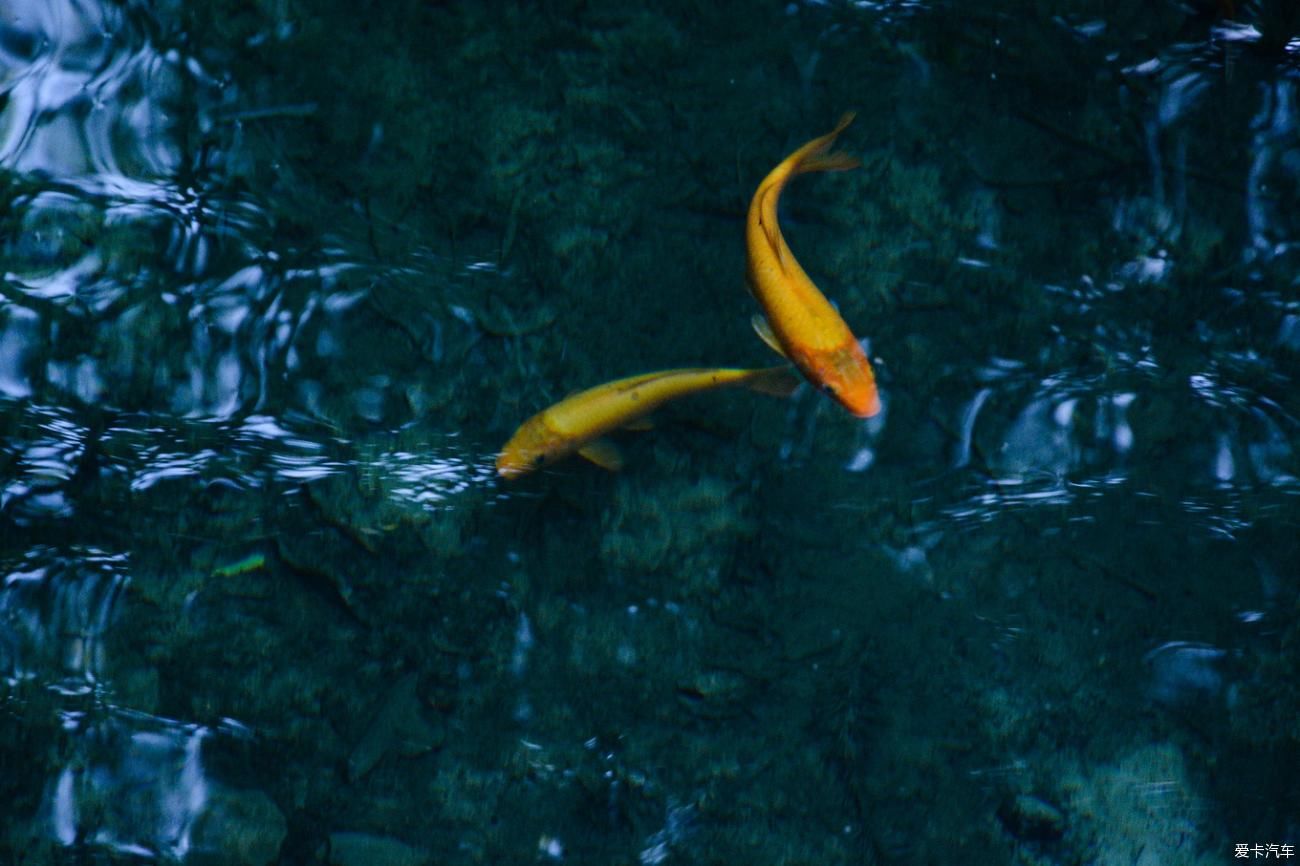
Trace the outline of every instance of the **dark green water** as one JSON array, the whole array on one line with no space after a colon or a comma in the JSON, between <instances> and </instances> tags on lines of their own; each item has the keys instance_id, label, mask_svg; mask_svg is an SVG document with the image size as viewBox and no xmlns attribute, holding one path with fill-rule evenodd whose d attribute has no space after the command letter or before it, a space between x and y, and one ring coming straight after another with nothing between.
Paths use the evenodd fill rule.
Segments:
<instances>
[{"instance_id":1,"label":"dark green water","mask_svg":"<svg viewBox=\"0 0 1300 866\"><path fill-rule=\"evenodd\" d=\"M1300 458L1300 19L1289 2L713 4L174 3L0 0L0 863L538 863L1215 864L1238 860L1235 845L1300 845ZM747 200L767 170L850 108L859 116L841 140L863 168L796 180L783 197L782 225L800 261L871 349L887 410L862 423L807 387L788 401L739 391L693 397L619 438L629 465L616 476L577 459L508 486L495 481L494 455L521 420L573 391L649 369L772 363L749 327L742 226Z\"/></svg>"}]
</instances>

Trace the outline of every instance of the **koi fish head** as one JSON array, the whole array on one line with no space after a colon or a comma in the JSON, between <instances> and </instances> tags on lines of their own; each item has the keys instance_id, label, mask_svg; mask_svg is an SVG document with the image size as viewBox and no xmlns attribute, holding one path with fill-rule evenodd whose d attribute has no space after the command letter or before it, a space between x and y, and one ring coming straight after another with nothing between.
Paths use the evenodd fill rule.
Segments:
<instances>
[{"instance_id":1,"label":"koi fish head","mask_svg":"<svg viewBox=\"0 0 1300 866\"><path fill-rule=\"evenodd\" d=\"M496 460L497 473L503 480L512 480L557 460L573 450L572 443L565 437L555 432L545 423L545 419L539 414L525 422L505 445Z\"/></svg>"},{"instance_id":2,"label":"koi fish head","mask_svg":"<svg viewBox=\"0 0 1300 866\"><path fill-rule=\"evenodd\" d=\"M868 418L878 414L882 407L872 368L861 347L856 341L851 340L843 346L828 352L820 353L807 364L805 371L811 381L857 417Z\"/></svg>"}]
</instances>

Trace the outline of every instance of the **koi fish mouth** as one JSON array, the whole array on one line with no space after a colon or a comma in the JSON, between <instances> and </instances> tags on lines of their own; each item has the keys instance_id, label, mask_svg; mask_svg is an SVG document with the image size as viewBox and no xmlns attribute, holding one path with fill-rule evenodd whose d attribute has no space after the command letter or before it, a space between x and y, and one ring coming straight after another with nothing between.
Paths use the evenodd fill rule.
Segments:
<instances>
[{"instance_id":1,"label":"koi fish mouth","mask_svg":"<svg viewBox=\"0 0 1300 866\"><path fill-rule=\"evenodd\" d=\"M870 418L880 413L882 406L878 392L873 388L869 392L841 399L841 404L852 414L860 418Z\"/></svg>"},{"instance_id":2,"label":"koi fish mouth","mask_svg":"<svg viewBox=\"0 0 1300 866\"><path fill-rule=\"evenodd\" d=\"M865 419L877 415L883 409L878 392L874 386L870 386L863 388L841 388L828 383L822 384L822 390L854 416Z\"/></svg>"},{"instance_id":3,"label":"koi fish mouth","mask_svg":"<svg viewBox=\"0 0 1300 866\"><path fill-rule=\"evenodd\" d=\"M534 467L529 462L507 452L503 452L496 458L496 470L499 477L504 480L512 480L525 474Z\"/></svg>"}]
</instances>

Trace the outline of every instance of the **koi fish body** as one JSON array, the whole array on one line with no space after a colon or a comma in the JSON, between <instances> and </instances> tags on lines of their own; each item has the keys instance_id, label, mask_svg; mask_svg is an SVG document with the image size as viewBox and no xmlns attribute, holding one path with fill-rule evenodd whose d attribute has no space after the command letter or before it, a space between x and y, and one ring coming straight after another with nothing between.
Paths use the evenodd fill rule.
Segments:
<instances>
[{"instance_id":1,"label":"koi fish body","mask_svg":"<svg viewBox=\"0 0 1300 866\"><path fill-rule=\"evenodd\" d=\"M509 480L577 453L608 469L619 470L623 462L616 448L601 437L610 432L631 425L669 401L689 395L726 387L743 387L787 397L797 382L785 365L777 367L751 370L728 368L712 369L696 368L676 369L642 374L603 384L571 396L538 413L523 423L503 448L496 461L498 476Z\"/></svg>"},{"instance_id":2,"label":"koi fish body","mask_svg":"<svg viewBox=\"0 0 1300 866\"><path fill-rule=\"evenodd\" d=\"M881 406L872 368L860 344L833 305L820 292L793 255L782 234L776 213L781 192L792 177L807 172L850 170L859 164L857 160L844 154L828 152L837 137L855 116L848 112L831 132L801 146L772 170L760 184L750 204L746 224L747 276L752 293L760 303L766 323L755 323L761 337L792 362L810 382L826 391L852 414L865 418L879 413Z\"/></svg>"}]
</instances>

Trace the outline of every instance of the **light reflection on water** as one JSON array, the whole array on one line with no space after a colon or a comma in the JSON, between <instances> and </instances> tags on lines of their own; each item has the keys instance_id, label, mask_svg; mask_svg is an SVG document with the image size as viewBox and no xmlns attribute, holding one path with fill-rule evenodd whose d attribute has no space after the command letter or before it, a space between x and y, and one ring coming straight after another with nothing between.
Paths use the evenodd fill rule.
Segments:
<instances>
[{"instance_id":1,"label":"light reflection on water","mask_svg":"<svg viewBox=\"0 0 1300 866\"><path fill-rule=\"evenodd\" d=\"M239 111L238 92L214 80L194 57L156 48L130 15L116 5L44 1L2 4L4 102L0 118L0 166L31 181L13 190L19 229L4 261L5 298L0 323L0 388L7 433L0 510L13 525L41 533L53 522L90 518L84 492L92 486L139 498L171 485L199 484L245 491L283 489L360 471L399 509L431 510L458 506L458 497L488 498L480 489L493 478L490 457L474 453L447 436L412 450L357 447L313 422L299 425L248 410L278 400L267 388L287 372L343 354L350 338L337 327L361 301L365 283L382 272L351 279L358 266L344 249L326 245L314 261L301 255L288 264L265 244L273 228L256 197L200 187L208 168L177 137L258 118L256 109ZM124 662L108 657L110 633L130 586L137 550L39 544L25 548L12 540L0 595L0 672L17 697L30 685L51 692L65 738L44 787L37 834L67 846L99 848L125 856L185 858L212 786L202 759L203 743L214 734L206 726L162 718L120 705L113 675ZM323 409L308 381L303 379L304 409ZM130 518L121 514L104 520L105 529ZM48 704L29 696L33 712ZM137 411L162 406L164 414Z\"/></svg>"},{"instance_id":2,"label":"light reflection on water","mask_svg":"<svg viewBox=\"0 0 1300 866\"><path fill-rule=\"evenodd\" d=\"M0 669L11 690L20 695L24 682L31 681L57 695L64 738L63 762L50 769L40 820L49 836L66 846L91 844L124 854L185 856L189 848L190 827L203 808L207 791L199 750L206 730L112 705L111 666L105 648L129 577L129 556L92 549L35 547L18 563L11 563L0 587Z\"/></svg>"},{"instance_id":3,"label":"light reflection on water","mask_svg":"<svg viewBox=\"0 0 1300 866\"><path fill-rule=\"evenodd\" d=\"M62 845L101 847L116 854L149 857L183 858L191 851L194 826L206 806L209 790L202 761L202 744L211 731L203 727L110 707L95 714L67 713L62 728L75 743L68 762L47 787L45 818L51 833Z\"/></svg>"},{"instance_id":4,"label":"light reflection on water","mask_svg":"<svg viewBox=\"0 0 1300 866\"><path fill-rule=\"evenodd\" d=\"M1131 482L1131 451L1146 446L1144 429L1134 430L1127 417L1143 410L1139 392L1123 392L1100 397L1042 396L1031 399L1009 423L996 419L981 424L981 413L994 391L983 388L962 412L960 443L954 465L962 468L972 463L972 442L982 440L990 447L978 456L978 466L988 474L988 489L945 511L956 523L996 521L1005 509L1038 504L1064 505L1082 496L1096 495ZM1296 462L1294 445L1300 425L1273 401L1214 383L1211 377L1195 373L1187 382L1187 392L1213 410L1215 426L1191 432L1186 449L1188 481L1211 492L1216 487L1265 485L1287 495L1300 495L1300 479L1294 473ZM1039 392L1059 391L1060 376L1043 382ZM1148 402L1170 399L1158 391L1144 394ZM1188 507L1189 516L1206 510Z\"/></svg>"},{"instance_id":5,"label":"light reflection on water","mask_svg":"<svg viewBox=\"0 0 1300 866\"><path fill-rule=\"evenodd\" d=\"M65 734L58 765L46 785L37 832L70 847L100 847L122 855L186 857L197 820L204 815L212 782L204 770L203 743L214 733L206 726L161 718L118 704L115 683L124 675L122 659L110 659L108 645L134 569L131 548L116 553L90 547L35 545L5 564L0 586L0 675L16 697L31 685L55 696ZM138 498L171 484L200 483L211 489L281 490L358 473L399 513L464 508L493 501L494 466L490 458L468 454L452 440L415 451L367 449L363 456L339 437L312 438L268 416L249 416L238 424L206 422L197 431L155 419L127 418L101 432L96 443L97 484L120 485ZM0 499L0 510L18 526L40 527L52 520L73 519L77 493L67 491L85 458L87 430L67 419L65 410L28 406L8 411L39 436L22 451L19 437L9 437L16 466ZM233 728L215 733L220 738L247 736L236 722ZM189 450L169 451L163 443L190 440ZM208 840L208 850L221 850L224 838ZM47 702L28 699L33 709Z\"/></svg>"},{"instance_id":6,"label":"light reflection on water","mask_svg":"<svg viewBox=\"0 0 1300 866\"><path fill-rule=\"evenodd\" d=\"M6 2L6 52L0 59L12 71L6 86L8 101L0 131L0 162L18 172L41 172L56 180L71 182L88 192L122 196L133 201L150 201L156 189L150 179L170 176L179 164L164 101L176 97L182 75L178 74L179 56L159 56L122 10L109 6L53 0L49 2L19 2Z\"/></svg>"},{"instance_id":7,"label":"light reflection on water","mask_svg":"<svg viewBox=\"0 0 1300 866\"><path fill-rule=\"evenodd\" d=\"M105 672L104 646L127 576L128 556L91 549L74 549L62 552L45 547L32 548L19 562L11 563L0 588L0 619L5 625L0 637L0 670L11 684L37 678L66 695L87 694Z\"/></svg>"},{"instance_id":8,"label":"light reflection on water","mask_svg":"<svg viewBox=\"0 0 1300 866\"><path fill-rule=\"evenodd\" d=\"M2 4L0 158L14 215L0 294L0 515L6 529L0 590L0 671L13 696L0 709L58 719L64 735L40 782L39 837L62 845L144 857L185 858L221 784L204 757L250 733L238 722L222 723L225 699L264 711L237 683L222 683L196 697L158 694L163 676L198 694L184 651L212 653L202 638L216 632L241 673L283 738L299 724L329 757L293 793L334 788L328 764L379 767L390 751L413 761L437 749L434 710L463 732L501 722L482 707L522 706L506 739L572 730L570 699L535 676L605 681L596 634L620 633L619 668L688 710L684 731L751 715L749 683L776 690L810 671L853 671L847 688L834 681L833 711L851 706L816 767L836 766L859 809L899 809L898 796L880 797L861 761L887 726L857 710L877 688L856 656L872 643L851 630L888 619L844 586L831 604L851 617L822 642L772 656L795 617L784 611L753 616L763 633L747 670L665 673L636 661L678 652L734 614L699 601L725 597L732 560L752 548L836 546L820 491L803 514L752 495L780 473L865 497L829 507L856 517L893 498L913 510L895 538L853 525L852 550L883 551L896 570L950 602L1056 586L1033 554L1050 537L1087 565L1107 555L1075 548L1080 527L1152 529L1144 544L1245 544L1300 494L1293 373L1300 346L1300 312L1288 269L1297 252L1290 191L1300 188L1294 75L1243 87L1249 156L1227 217L1193 203L1210 170L1197 146L1199 120L1226 80L1230 53L1265 38L1246 24L1221 23L1209 40L1141 57L1109 55L1092 74L1110 73L1129 101L1140 158L1090 150L1112 176L1133 169L1142 179L1108 188L1091 231L1104 235L1081 273L1071 250L1017 272L1048 316L988 315L999 337L962 344L965 333L918 338L936 357L931 381L894 364L888 415L852 428L808 391L783 408L785 437L765 453L724 427L745 479L714 479L665 435L642 471L581 487L584 468L563 469L522 492L497 487L490 451L510 425L569 389L538 371L580 349L581 331L550 337L572 314L571 296L526 300L527 267L484 255L516 245L513 206L505 238L448 255L422 247L389 257L367 232L382 221L299 217L303 202L248 184L245 164L280 152L243 134L255 123L315 118L322 103L251 104L227 73L153 39L154 30L119 6L40 1ZM611 751L584 790L610 825L640 830L643 862L670 862L710 820L717 800ZM1243 654L1195 614L1156 623L1124 648L1156 705L1227 708ZM500 694L488 673L500 635L475 632L472 590L443 583L450 563L479 551L493 567L491 613L526 651ZM1008 275L1009 229L988 215L962 223L955 292ZM641 644L597 616L601 592L636 592L638 577L656 582L645 610L672 612L671 645ZM455 771L399 775L403 797L459 809L497 782L472 757ZM1290 574L1261 547L1229 600L1254 605L1239 623L1274 628ZM814 94L849 26L837 21L795 52L804 95ZM1044 633L1027 613L971 613L1005 656ZM135 647L114 623L139 610L174 618L177 650ZM1177 595L1148 583L1153 557L1097 567L1146 604ZM942 86L944 61L909 41L895 58L926 94ZM927 3L850 3L896 33L926 20ZM1050 22L1085 45L1114 31L1105 21L1062 17ZM907 402L931 406L939 437L912 442ZM760 744L715 775L733 780L781 749ZM559 758L518 771L532 783L576 776ZM311 644L276 643L308 617L309 602L332 612L305 625ZM989 561L943 559L971 538L986 543ZM882 322L872 344L889 359L905 338ZM342 686L300 657L344 658ZM540 187L603 156L596 147L573 156ZM594 292L559 249L560 268L578 296ZM578 846L547 831L537 849L551 857ZM504 501L538 505L484 529ZM452 674L419 678L410 670L445 656ZM529 166L525 153L493 179L509 187ZM407 686L376 698L364 690L395 677ZM600 90L572 87L565 102L598 101ZM276 693L275 673L287 668L303 681ZM824 4L796 4L785 17L818 16ZM146 712L162 704L194 711L191 719ZM347 742L369 743L364 761L346 760ZM991 699L980 711L995 721L1013 714ZM890 471L906 477L895 490L871 486ZM563 76L581 65L577 50L559 58ZM871 850L905 851L911 842L885 839ZM642 684L611 698L634 705ZM995 749L1031 748L1008 734ZM467 830L455 851L484 844ZM1001 37L986 49L1003 64Z\"/></svg>"},{"instance_id":9,"label":"light reflection on water","mask_svg":"<svg viewBox=\"0 0 1300 866\"><path fill-rule=\"evenodd\" d=\"M322 436L313 424L295 432L269 416L250 415L237 423L210 421L191 425L142 416L121 416L114 425L94 434L95 474L101 482L121 485L138 494L165 481L192 478L209 485L228 483L238 489L253 490L270 486L287 487L357 470L383 489L395 503L415 508L451 507L462 493L488 501L496 495L494 455L470 452L450 434L442 442L423 440L419 451L360 449L338 436ZM0 492L0 508L19 519L70 517L73 509L64 490L85 463L89 430L75 423L66 410L26 405L9 407L9 417L32 438L12 436L8 443L13 462L6 488ZM168 445L183 440L191 445L180 451Z\"/></svg>"}]
</instances>

